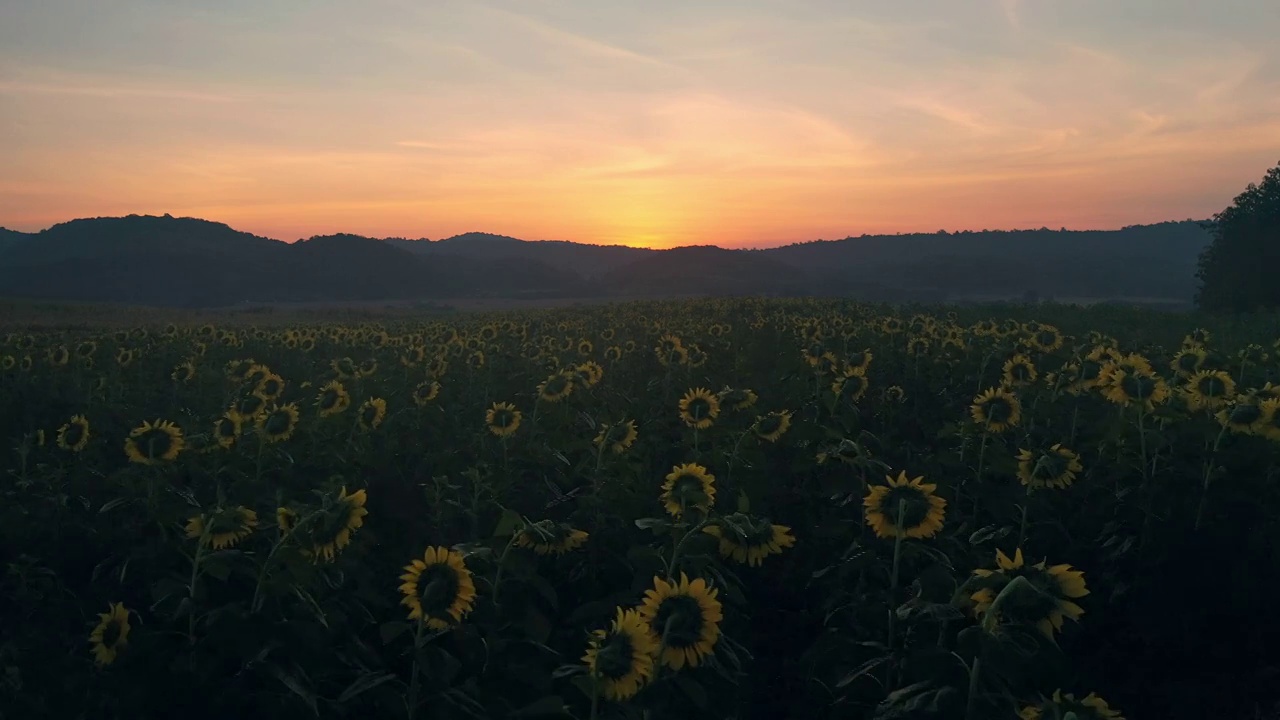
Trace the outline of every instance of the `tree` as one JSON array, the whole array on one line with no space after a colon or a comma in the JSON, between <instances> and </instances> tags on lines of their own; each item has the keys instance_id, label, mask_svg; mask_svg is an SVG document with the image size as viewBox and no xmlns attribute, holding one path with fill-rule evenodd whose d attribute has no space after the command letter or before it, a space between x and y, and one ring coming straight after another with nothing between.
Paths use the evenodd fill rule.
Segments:
<instances>
[{"instance_id":1,"label":"tree","mask_svg":"<svg viewBox=\"0 0 1280 720\"><path fill-rule=\"evenodd\" d=\"M1197 276L1201 283L1196 298L1198 307L1211 311L1240 312L1280 306L1280 284L1275 273L1280 264L1280 164L1269 170L1260 185L1250 183L1244 191L1234 199L1233 204L1217 214L1204 226L1213 234L1213 242L1200 255Z\"/></svg>"}]
</instances>

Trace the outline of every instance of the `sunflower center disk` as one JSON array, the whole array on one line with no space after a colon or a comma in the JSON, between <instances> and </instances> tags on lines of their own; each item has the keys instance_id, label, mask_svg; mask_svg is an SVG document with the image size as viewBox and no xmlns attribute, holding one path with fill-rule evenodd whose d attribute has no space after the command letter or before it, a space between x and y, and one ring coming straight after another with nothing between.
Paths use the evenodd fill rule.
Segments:
<instances>
[{"instance_id":1,"label":"sunflower center disk","mask_svg":"<svg viewBox=\"0 0 1280 720\"><path fill-rule=\"evenodd\" d=\"M631 639L624 633L611 633L601 646L596 656L596 667L601 676L608 679L615 679L623 677L632 670L633 650Z\"/></svg>"},{"instance_id":2,"label":"sunflower center disk","mask_svg":"<svg viewBox=\"0 0 1280 720\"><path fill-rule=\"evenodd\" d=\"M699 641L703 627L702 610L696 599L683 595L679 595L665 599L655 615L654 629L660 634L665 631L666 644L671 647L680 648L692 646Z\"/></svg>"},{"instance_id":3,"label":"sunflower center disk","mask_svg":"<svg viewBox=\"0 0 1280 720\"><path fill-rule=\"evenodd\" d=\"M884 495L881 506L881 512L893 525L898 522L899 505L900 501L904 502L904 509L902 517L902 527L906 529L914 528L922 524L928 515L931 506L928 500L919 489L909 486L891 487Z\"/></svg>"},{"instance_id":4,"label":"sunflower center disk","mask_svg":"<svg viewBox=\"0 0 1280 720\"><path fill-rule=\"evenodd\" d=\"M672 488L672 495L676 502L685 507L691 507L703 504L708 500L701 480L692 476L685 475L677 479Z\"/></svg>"},{"instance_id":5,"label":"sunflower center disk","mask_svg":"<svg viewBox=\"0 0 1280 720\"><path fill-rule=\"evenodd\" d=\"M452 569L442 565L433 565L423 571L419 584L421 603L426 614L433 617L442 617L455 600L458 590L458 579Z\"/></svg>"}]
</instances>

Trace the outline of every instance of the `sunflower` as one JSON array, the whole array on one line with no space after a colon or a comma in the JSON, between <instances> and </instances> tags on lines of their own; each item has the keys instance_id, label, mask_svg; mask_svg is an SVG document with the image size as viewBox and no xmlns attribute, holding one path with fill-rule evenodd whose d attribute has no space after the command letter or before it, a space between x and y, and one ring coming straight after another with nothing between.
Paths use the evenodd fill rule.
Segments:
<instances>
[{"instance_id":1,"label":"sunflower","mask_svg":"<svg viewBox=\"0 0 1280 720\"><path fill-rule=\"evenodd\" d=\"M537 555L546 555L550 554L561 555L581 547L588 538L588 533L573 528L568 524L545 520L535 523L526 525L514 536L514 542L517 547L532 549Z\"/></svg>"},{"instance_id":2,"label":"sunflower","mask_svg":"<svg viewBox=\"0 0 1280 720\"><path fill-rule=\"evenodd\" d=\"M576 366L574 369L577 379L587 388L593 387L602 380L604 373L603 367L594 361L587 361Z\"/></svg>"},{"instance_id":3,"label":"sunflower","mask_svg":"<svg viewBox=\"0 0 1280 720\"><path fill-rule=\"evenodd\" d=\"M974 399L970 407L970 411L973 421L989 432L996 433L1003 432L1019 424L1022 412L1021 404L1017 396L1005 388L989 388Z\"/></svg>"},{"instance_id":4,"label":"sunflower","mask_svg":"<svg viewBox=\"0 0 1280 720\"><path fill-rule=\"evenodd\" d=\"M613 454L621 454L630 448L638 436L635 420L628 420L621 423L602 425L600 431L594 440L594 445L599 448L608 443Z\"/></svg>"},{"instance_id":5,"label":"sunflower","mask_svg":"<svg viewBox=\"0 0 1280 720\"><path fill-rule=\"evenodd\" d=\"M188 383L196 376L196 368L194 364L191 360L186 360L175 366L171 374L171 379L178 383Z\"/></svg>"},{"instance_id":6,"label":"sunflower","mask_svg":"<svg viewBox=\"0 0 1280 720\"><path fill-rule=\"evenodd\" d=\"M326 417L338 414L346 410L350 405L350 396L341 382L334 380L327 383L321 387L316 403L318 407L320 417Z\"/></svg>"},{"instance_id":7,"label":"sunflower","mask_svg":"<svg viewBox=\"0 0 1280 720\"><path fill-rule=\"evenodd\" d=\"M722 406L732 411L739 411L744 410L754 405L758 400L758 396L753 390L745 388L739 388L737 389L726 387L719 392L717 397Z\"/></svg>"},{"instance_id":8,"label":"sunflower","mask_svg":"<svg viewBox=\"0 0 1280 720\"><path fill-rule=\"evenodd\" d=\"M1234 395L1236 384L1229 374L1220 370L1213 371L1201 370L1190 377L1183 389L1184 396L1189 409L1196 410L1216 411L1226 405L1228 399Z\"/></svg>"},{"instance_id":9,"label":"sunflower","mask_svg":"<svg viewBox=\"0 0 1280 720\"><path fill-rule=\"evenodd\" d=\"M67 365L70 359L70 353L65 346L58 346L47 351L47 358L50 365L56 367L62 367Z\"/></svg>"},{"instance_id":10,"label":"sunflower","mask_svg":"<svg viewBox=\"0 0 1280 720\"><path fill-rule=\"evenodd\" d=\"M378 361L374 358L367 358L360 362L357 368L357 372L360 377L370 377L376 374L378 367Z\"/></svg>"},{"instance_id":11,"label":"sunflower","mask_svg":"<svg viewBox=\"0 0 1280 720\"><path fill-rule=\"evenodd\" d=\"M1041 325L1028 339L1028 344L1040 352L1045 353L1052 352L1062 347L1064 340L1061 331L1056 327L1049 325Z\"/></svg>"},{"instance_id":12,"label":"sunflower","mask_svg":"<svg viewBox=\"0 0 1280 720\"><path fill-rule=\"evenodd\" d=\"M772 411L765 415L757 417L752 429L757 438L769 442L776 442L789 428L791 424L791 413L787 410Z\"/></svg>"},{"instance_id":13,"label":"sunflower","mask_svg":"<svg viewBox=\"0 0 1280 720\"><path fill-rule=\"evenodd\" d=\"M928 338L917 336L908 338L906 348L908 355L915 356L922 356L928 354L930 343Z\"/></svg>"},{"instance_id":14,"label":"sunflower","mask_svg":"<svg viewBox=\"0 0 1280 720\"><path fill-rule=\"evenodd\" d=\"M665 366L672 364L683 364L687 359L687 353L680 338L670 334L666 334L660 337L658 344L654 349L656 355L660 363Z\"/></svg>"},{"instance_id":15,"label":"sunflower","mask_svg":"<svg viewBox=\"0 0 1280 720\"><path fill-rule=\"evenodd\" d=\"M1015 387L1028 385L1035 381L1038 375L1035 365L1026 354L1018 354L1004 363L1002 370L1002 385L1009 387Z\"/></svg>"},{"instance_id":16,"label":"sunflower","mask_svg":"<svg viewBox=\"0 0 1280 720\"><path fill-rule=\"evenodd\" d=\"M1045 561L1029 566L1025 565L1020 547L1012 559L997 549L995 569L975 569L973 583L979 588L969 596L974 604L974 614L982 615L992 608L994 603L1006 586L1017 577L1025 577L1030 586L1027 592L1001 602L1002 620L1033 625L1051 641L1056 631L1061 629L1065 617L1078 621L1085 611L1073 601L1088 594L1083 573L1065 564L1048 567Z\"/></svg>"},{"instance_id":17,"label":"sunflower","mask_svg":"<svg viewBox=\"0 0 1280 720\"><path fill-rule=\"evenodd\" d=\"M1261 415L1254 424L1254 432L1274 441L1280 441L1280 399L1266 399L1258 403Z\"/></svg>"},{"instance_id":18,"label":"sunflower","mask_svg":"<svg viewBox=\"0 0 1280 720\"><path fill-rule=\"evenodd\" d=\"M1036 453L1023 448L1017 456L1018 464L1017 475L1023 485L1033 489L1050 488L1065 488L1073 482L1077 474L1082 471L1079 455L1059 444L1055 444L1047 450Z\"/></svg>"},{"instance_id":19,"label":"sunflower","mask_svg":"<svg viewBox=\"0 0 1280 720\"><path fill-rule=\"evenodd\" d=\"M946 500L935 495L936 485L923 483L923 476L908 480L906 472L900 472L899 477L885 476L888 484L871 486L863 502L867 524L878 537L928 538L935 535L943 528ZM897 522L901 512L901 525Z\"/></svg>"},{"instance_id":20,"label":"sunflower","mask_svg":"<svg viewBox=\"0 0 1280 720\"><path fill-rule=\"evenodd\" d=\"M364 517L368 515L366 490L362 489L348 495L344 485L333 502L326 502L315 525L310 528L311 553L317 560L322 558L331 563L335 558L336 554L349 545L352 534L364 524Z\"/></svg>"},{"instance_id":21,"label":"sunflower","mask_svg":"<svg viewBox=\"0 0 1280 720\"><path fill-rule=\"evenodd\" d=\"M99 666L106 666L113 663L122 649L126 647L130 629L129 612L121 602L109 606L109 612L97 614L100 620L88 636L95 662Z\"/></svg>"},{"instance_id":22,"label":"sunflower","mask_svg":"<svg viewBox=\"0 0 1280 720\"><path fill-rule=\"evenodd\" d=\"M495 402L485 413L485 423L490 432L501 438L505 438L515 433L518 429L522 420L522 413L511 403L501 403Z\"/></svg>"},{"instance_id":23,"label":"sunflower","mask_svg":"<svg viewBox=\"0 0 1280 720\"><path fill-rule=\"evenodd\" d=\"M297 512L288 507L281 506L277 508L276 513L277 528L282 536L288 534L297 524L299 518Z\"/></svg>"},{"instance_id":24,"label":"sunflower","mask_svg":"<svg viewBox=\"0 0 1280 720\"><path fill-rule=\"evenodd\" d=\"M276 443L288 440L293 435L299 419L299 411L295 402L284 405L275 404L270 410L259 415L255 421L255 428L265 442Z\"/></svg>"},{"instance_id":25,"label":"sunflower","mask_svg":"<svg viewBox=\"0 0 1280 720\"><path fill-rule=\"evenodd\" d=\"M121 348L117 350L115 357L116 362L119 367L127 367L132 363L135 358L135 354L131 349L125 348Z\"/></svg>"},{"instance_id":26,"label":"sunflower","mask_svg":"<svg viewBox=\"0 0 1280 720\"><path fill-rule=\"evenodd\" d=\"M258 380L253 391L253 395L257 395L267 400L276 400L284 391L285 387L284 378L273 372L265 375Z\"/></svg>"},{"instance_id":27,"label":"sunflower","mask_svg":"<svg viewBox=\"0 0 1280 720\"><path fill-rule=\"evenodd\" d=\"M1080 720L1126 720L1118 711L1110 708L1107 702L1093 693L1079 700L1075 699L1074 695L1061 693L1061 690L1055 690L1051 698L1043 699L1040 703L1023 707L1019 714L1019 720L1042 720L1042 718L1063 718L1073 716Z\"/></svg>"},{"instance_id":28,"label":"sunflower","mask_svg":"<svg viewBox=\"0 0 1280 720\"><path fill-rule=\"evenodd\" d=\"M83 415L75 415L57 430L56 442L59 448L73 452L80 452L86 447L90 436L90 424Z\"/></svg>"},{"instance_id":29,"label":"sunflower","mask_svg":"<svg viewBox=\"0 0 1280 720\"><path fill-rule=\"evenodd\" d=\"M359 374L359 370L355 362L349 357L341 357L330 360L330 367L332 371L338 379L356 378Z\"/></svg>"},{"instance_id":30,"label":"sunflower","mask_svg":"<svg viewBox=\"0 0 1280 720\"><path fill-rule=\"evenodd\" d=\"M608 630L597 630L592 633L587 650L582 659L605 697L614 701L623 701L637 694L652 676L659 645L645 621L637 610L617 608L616 616Z\"/></svg>"},{"instance_id":31,"label":"sunflower","mask_svg":"<svg viewBox=\"0 0 1280 720\"><path fill-rule=\"evenodd\" d=\"M659 577L654 577L654 588L646 591L644 600L639 608L639 616L649 627L655 644L659 647L661 662L676 672L686 666L697 667L704 658L712 653L720 635L719 623L723 620L722 606L717 598L719 590L712 588L702 577L691 581L682 572L679 583L671 583Z\"/></svg>"},{"instance_id":32,"label":"sunflower","mask_svg":"<svg viewBox=\"0 0 1280 720\"><path fill-rule=\"evenodd\" d=\"M905 401L905 392L901 386L893 385L884 390L883 396L886 401L896 403L901 403Z\"/></svg>"},{"instance_id":33,"label":"sunflower","mask_svg":"<svg viewBox=\"0 0 1280 720\"><path fill-rule=\"evenodd\" d=\"M1127 407L1135 403L1140 403L1147 411L1151 411L1155 405L1165 402L1170 396L1169 388L1163 379L1151 373L1144 373L1139 370L1127 371L1114 367L1105 372L1106 381L1103 392L1104 397L1111 402Z\"/></svg>"},{"instance_id":34,"label":"sunflower","mask_svg":"<svg viewBox=\"0 0 1280 720\"><path fill-rule=\"evenodd\" d=\"M385 419L386 413L386 401L381 398L373 397L366 400L359 408L357 422L360 429L364 431L369 431L377 429Z\"/></svg>"},{"instance_id":35,"label":"sunflower","mask_svg":"<svg viewBox=\"0 0 1280 720\"><path fill-rule=\"evenodd\" d=\"M416 386L413 391L412 396L414 403L420 407L424 407L432 401L436 399L441 389L440 383L436 381L424 381Z\"/></svg>"},{"instance_id":36,"label":"sunflower","mask_svg":"<svg viewBox=\"0 0 1280 720\"><path fill-rule=\"evenodd\" d=\"M1176 353L1170 363L1171 369L1180 377L1189 378L1201 369L1207 358L1207 353L1203 348L1195 347L1193 348L1185 348Z\"/></svg>"},{"instance_id":37,"label":"sunflower","mask_svg":"<svg viewBox=\"0 0 1280 720\"><path fill-rule=\"evenodd\" d=\"M659 498L668 513L677 519L682 517L685 509L694 508L706 515L714 504L716 491L715 478L705 467L694 463L688 463L682 465L674 466L672 471L665 477L665 483L660 487L663 491Z\"/></svg>"},{"instance_id":38,"label":"sunflower","mask_svg":"<svg viewBox=\"0 0 1280 720\"><path fill-rule=\"evenodd\" d=\"M1258 432L1259 426L1267 419L1261 405L1262 401L1250 396L1240 395L1233 401L1216 412L1215 417L1222 426L1236 433L1249 435Z\"/></svg>"},{"instance_id":39,"label":"sunflower","mask_svg":"<svg viewBox=\"0 0 1280 720\"><path fill-rule=\"evenodd\" d=\"M207 536L207 540L214 550L219 550L236 545L241 540L249 536L258 525L257 515L254 511L243 506L237 506L230 508L217 508L212 513L192 516L185 525L186 538L201 540Z\"/></svg>"},{"instance_id":40,"label":"sunflower","mask_svg":"<svg viewBox=\"0 0 1280 720\"><path fill-rule=\"evenodd\" d=\"M254 422L266 409L266 400L261 396L253 394L249 394L242 397L234 404L230 411L235 414L241 419L242 423Z\"/></svg>"},{"instance_id":41,"label":"sunflower","mask_svg":"<svg viewBox=\"0 0 1280 720\"><path fill-rule=\"evenodd\" d=\"M742 513L735 513L719 519L715 524L704 527L703 532L719 539L719 554L740 563L745 563L751 566L759 566L767 556L781 553L783 549L794 545L795 539L789 527L770 523L768 519L755 517Z\"/></svg>"},{"instance_id":42,"label":"sunflower","mask_svg":"<svg viewBox=\"0 0 1280 720\"><path fill-rule=\"evenodd\" d=\"M720 411L720 403L718 398L705 388L695 388L688 391L679 401L680 419L687 425L696 429L710 428Z\"/></svg>"},{"instance_id":43,"label":"sunflower","mask_svg":"<svg viewBox=\"0 0 1280 720\"><path fill-rule=\"evenodd\" d=\"M145 422L132 430L125 442L125 454L131 462L149 465L153 465L174 461L185 446L183 434L180 428L170 422L157 419L155 422Z\"/></svg>"},{"instance_id":44,"label":"sunflower","mask_svg":"<svg viewBox=\"0 0 1280 720\"><path fill-rule=\"evenodd\" d=\"M11 355L0 356L0 370L7 371L12 370L17 365L17 361L15 357Z\"/></svg>"},{"instance_id":45,"label":"sunflower","mask_svg":"<svg viewBox=\"0 0 1280 720\"><path fill-rule=\"evenodd\" d=\"M571 395L574 388L574 374L566 371L560 371L551 375L537 386L538 400L549 403L557 403Z\"/></svg>"},{"instance_id":46,"label":"sunflower","mask_svg":"<svg viewBox=\"0 0 1280 720\"><path fill-rule=\"evenodd\" d=\"M400 603L409 608L409 619L423 621L429 629L441 631L461 622L462 618L472 610L476 596L476 591L471 572L466 568L462 554L442 546L427 547L422 559L416 559L404 567L405 573L399 577L403 582L399 589L403 596Z\"/></svg>"},{"instance_id":47,"label":"sunflower","mask_svg":"<svg viewBox=\"0 0 1280 720\"><path fill-rule=\"evenodd\" d=\"M613 362L620 360L623 355L623 351L621 347L615 345L605 348L603 355L606 361Z\"/></svg>"},{"instance_id":48,"label":"sunflower","mask_svg":"<svg viewBox=\"0 0 1280 720\"><path fill-rule=\"evenodd\" d=\"M853 402L860 400L866 392L869 384L869 380L860 368L855 368L853 373L837 378L831 385L832 392L839 398L846 398Z\"/></svg>"},{"instance_id":49,"label":"sunflower","mask_svg":"<svg viewBox=\"0 0 1280 720\"><path fill-rule=\"evenodd\" d=\"M236 413L228 412L215 421L213 435L217 445L225 449L230 449L242 432L242 420Z\"/></svg>"}]
</instances>

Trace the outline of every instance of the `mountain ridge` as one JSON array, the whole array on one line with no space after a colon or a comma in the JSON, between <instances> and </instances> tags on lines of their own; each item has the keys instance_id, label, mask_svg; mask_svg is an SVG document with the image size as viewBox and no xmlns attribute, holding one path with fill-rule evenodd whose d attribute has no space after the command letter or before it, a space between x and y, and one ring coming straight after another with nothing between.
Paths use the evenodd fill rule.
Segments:
<instances>
[{"instance_id":1,"label":"mountain ridge","mask_svg":"<svg viewBox=\"0 0 1280 720\"><path fill-rule=\"evenodd\" d=\"M845 295L872 300L924 301L1061 296L1119 300L1151 296L1186 303L1194 292L1196 259L1212 239L1200 222L1190 220L1126 226L1118 230L996 230L849 236L841 239L804 241L768 248L735 249L706 244L657 249L556 240L530 240L476 231L439 239L374 238L342 232L289 242L250 234L216 221L163 215L72 219L31 234L0 228L0 296L201 307L251 302L409 300L473 297L504 298L608 297L672 295Z\"/></svg>"}]
</instances>

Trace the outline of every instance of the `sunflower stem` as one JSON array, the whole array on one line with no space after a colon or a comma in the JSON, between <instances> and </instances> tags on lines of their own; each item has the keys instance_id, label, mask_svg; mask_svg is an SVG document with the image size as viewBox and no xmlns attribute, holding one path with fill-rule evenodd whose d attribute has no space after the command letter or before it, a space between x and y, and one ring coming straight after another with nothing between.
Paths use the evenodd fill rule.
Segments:
<instances>
[{"instance_id":1,"label":"sunflower stem","mask_svg":"<svg viewBox=\"0 0 1280 720\"><path fill-rule=\"evenodd\" d=\"M1021 548L1026 538L1026 533L1028 518L1028 513L1032 492L1032 488L1029 484L1026 491L1026 497L1021 510L1021 516L1019 536L1017 547Z\"/></svg>"},{"instance_id":2,"label":"sunflower stem","mask_svg":"<svg viewBox=\"0 0 1280 720\"><path fill-rule=\"evenodd\" d=\"M905 521L906 499L899 499L897 510L893 556L892 560L888 606L888 631L886 645L891 656L895 647L896 626L896 593L898 588L902 545L906 533L904 527ZM886 679L886 686L893 687L893 669L894 664L891 658L887 666Z\"/></svg>"},{"instance_id":3,"label":"sunflower stem","mask_svg":"<svg viewBox=\"0 0 1280 720\"><path fill-rule=\"evenodd\" d=\"M674 581L675 578L674 573L678 566L678 560L687 541L697 532L701 531L708 523L710 519L710 514L706 513L703 518L686 532L674 546L670 562L667 567L667 576L668 580Z\"/></svg>"},{"instance_id":4,"label":"sunflower stem","mask_svg":"<svg viewBox=\"0 0 1280 720\"><path fill-rule=\"evenodd\" d=\"M969 675L968 692L966 701L965 720L973 720L977 717L976 712L977 699L982 668L981 663L981 651L974 659L972 665L969 670Z\"/></svg>"},{"instance_id":5,"label":"sunflower stem","mask_svg":"<svg viewBox=\"0 0 1280 720\"><path fill-rule=\"evenodd\" d=\"M410 720L415 716L418 703L419 685L419 672L418 651L420 647L423 630L425 623L421 616L416 619L413 650L414 657L411 668L411 675L406 704L406 717Z\"/></svg>"},{"instance_id":6,"label":"sunflower stem","mask_svg":"<svg viewBox=\"0 0 1280 720\"><path fill-rule=\"evenodd\" d=\"M973 521L977 523L980 510L981 494L981 490L980 486L985 468L985 454L990 434L984 428L978 455L976 471L972 496L973 498Z\"/></svg>"},{"instance_id":7,"label":"sunflower stem","mask_svg":"<svg viewBox=\"0 0 1280 720\"><path fill-rule=\"evenodd\" d=\"M499 558L493 586L493 594L492 599L495 607L499 607L500 594L499 593L505 569L505 562L511 550L514 546L520 531L515 530Z\"/></svg>"},{"instance_id":8,"label":"sunflower stem","mask_svg":"<svg viewBox=\"0 0 1280 720\"><path fill-rule=\"evenodd\" d=\"M591 685L591 698L589 720L597 720L598 714L599 688L599 672L594 670L590 673Z\"/></svg>"},{"instance_id":9,"label":"sunflower stem","mask_svg":"<svg viewBox=\"0 0 1280 720\"><path fill-rule=\"evenodd\" d=\"M1194 526L1197 532L1200 528L1208 496L1209 488L1212 481L1212 473L1216 459L1216 455L1223 437L1227 429L1224 425L1212 445L1212 449L1206 448L1208 455L1203 463L1202 490L1197 509Z\"/></svg>"},{"instance_id":10,"label":"sunflower stem","mask_svg":"<svg viewBox=\"0 0 1280 720\"><path fill-rule=\"evenodd\" d=\"M204 550L212 535L212 518L207 518L202 517L202 529L192 561L192 567L188 587L188 642L190 646L194 646L196 641L195 636L195 597L200 565L203 558Z\"/></svg>"}]
</instances>

